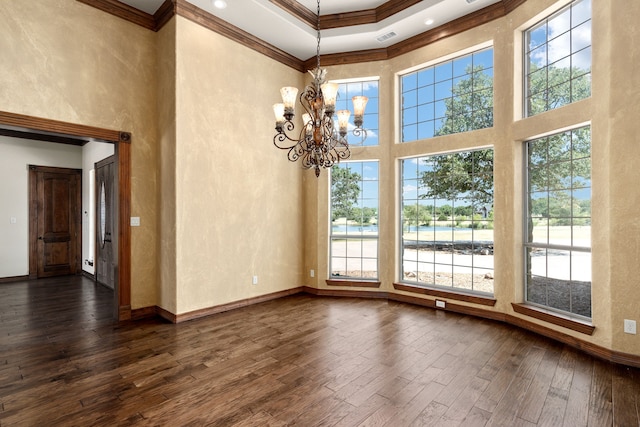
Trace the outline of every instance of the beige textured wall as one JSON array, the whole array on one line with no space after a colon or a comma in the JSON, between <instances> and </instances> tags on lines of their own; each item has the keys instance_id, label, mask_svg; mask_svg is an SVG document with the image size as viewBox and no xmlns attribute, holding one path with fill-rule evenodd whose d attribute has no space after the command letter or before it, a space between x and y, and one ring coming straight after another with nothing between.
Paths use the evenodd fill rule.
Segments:
<instances>
[{"instance_id":1,"label":"beige textured wall","mask_svg":"<svg viewBox=\"0 0 640 427\"><path fill-rule=\"evenodd\" d=\"M640 158L639 124L640 112L640 76L637 71L640 63L640 29L637 24L640 14L640 3L613 2L610 6L610 11L601 6L599 15L606 17L608 26L603 26L603 31L610 32L610 56L601 65L607 77L610 93L608 98L599 99L597 103L606 102L609 109L607 115L601 118L603 127L609 125L609 160L608 179L610 183L609 214L610 251L601 255L610 259L604 263L610 265L609 277L611 292L611 313L613 329L612 343L614 348L640 355L640 339L638 335L623 334L623 319L640 320L640 217L638 213L640 205L640 168L637 163Z\"/></svg>"},{"instance_id":2,"label":"beige textured wall","mask_svg":"<svg viewBox=\"0 0 640 427\"><path fill-rule=\"evenodd\" d=\"M522 141L569 127L590 123L592 128L593 229L592 234L593 275L592 293L594 333L591 337L529 318L529 320L617 351L640 354L640 337L623 333L623 318L640 321L640 291L636 282L640 274L640 222L637 213L640 202L640 171L635 160L640 158L640 145L637 140L640 112L636 102L640 95L640 78L635 71L638 65L640 31L634 23L640 16L640 5L593 1L593 68L592 97L563 108L522 120L521 98L522 46L521 31L569 1L531 0L519 7L508 16L388 61L329 67L329 79L380 76L380 147L352 149L352 160L380 159L380 276L383 290L394 292L392 282L397 279L398 241L397 158L488 146L495 148L495 272L494 291L497 303L493 310L518 316L511 308L511 302L523 302L522 219ZM494 128L404 144L394 144L397 139L395 73L466 50L486 42L494 44ZM317 204L317 220L307 223L308 234L316 236L318 241L306 245L305 269L316 268L319 278L307 282L324 289L328 272L328 181L326 172L318 182L306 179L307 202Z\"/></svg>"},{"instance_id":3,"label":"beige textured wall","mask_svg":"<svg viewBox=\"0 0 640 427\"><path fill-rule=\"evenodd\" d=\"M156 249L157 224L156 219L156 118L154 33L73 0L2 0L0 4L0 109L11 112L105 128L132 132L132 215L141 217L142 225L132 229L132 308L151 306L156 303L155 283L157 266Z\"/></svg>"},{"instance_id":4,"label":"beige textured wall","mask_svg":"<svg viewBox=\"0 0 640 427\"><path fill-rule=\"evenodd\" d=\"M176 238L176 19L172 18L157 34L158 78L157 96L158 100L158 138L160 149L158 166L159 184L158 235L159 273L158 298L156 304L172 313L177 313Z\"/></svg>"},{"instance_id":5,"label":"beige textured wall","mask_svg":"<svg viewBox=\"0 0 640 427\"><path fill-rule=\"evenodd\" d=\"M302 195L302 173L298 165L290 164L283 153L273 147L274 121L270 106L279 100L279 87L287 85L302 85L302 74L181 17L177 17L176 180L176 229L177 313L183 313L300 286L304 246L303 219L300 213ZM258 285L252 285L252 275L258 275Z\"/></svg>"}]
</instances>

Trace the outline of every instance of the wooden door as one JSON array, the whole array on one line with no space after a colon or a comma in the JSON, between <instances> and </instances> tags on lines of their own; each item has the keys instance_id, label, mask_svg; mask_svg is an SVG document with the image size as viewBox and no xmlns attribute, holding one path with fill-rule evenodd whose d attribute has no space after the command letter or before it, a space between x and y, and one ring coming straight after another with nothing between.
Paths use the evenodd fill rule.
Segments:
<instances>
[{"instance_id":1,"label":"wooden door","mask_svg":"<svg viewBox=\"0 0 640 427\"><path fill-rule=\"evenodd\" d=\"M75 274L81 272L81 191L82 171L78 169L71 169L36 166L30 166L30 195L31 203L30 224L31 230L30 277L34 274L39 278Z\"/></svg>"},{"instance_id":2,"label":"wooden door","mask_svg":"<svg viewBox=\"0 0 640 427\"><path fill-rule=\"evenodd\" d=\"M115 156L111 156L95 164L96 224L96 277L97 281L115 290L115 274L114 251L115 244L114 227L114 186Z\"/></svg>"}]
</instances>

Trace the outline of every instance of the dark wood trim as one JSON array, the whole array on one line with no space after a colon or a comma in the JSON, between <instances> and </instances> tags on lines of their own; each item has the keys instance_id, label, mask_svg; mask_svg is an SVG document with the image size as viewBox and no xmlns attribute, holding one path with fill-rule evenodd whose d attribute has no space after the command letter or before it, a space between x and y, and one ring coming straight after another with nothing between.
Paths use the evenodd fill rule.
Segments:
<instances>
[{"instance_id":1,"label":"dark wood trim","mask_svg":"<svg viewBox=\"0 0 640 427\"><path fill-rule=\"evenodd\" d=\"M393 1L388 1L382 4L375 9L376 13L377 22L379 22L401 12L406 9L412 6L421 2L423 0L397 0Z\"/></svg>"},{"instance_id":2,"label":"dark wood trim","mask_svg":"<svg viewBox=\"0 0 640 427\"><path fill-rule=\"evenodd\" d=\"M163 319L168 321L171 323L178 323L177 320L177 316L169 311L161 307L155 306L155 311L157 315Z\"/></svg>"},{"instance_id":3,"label":"dark wood trim","mask_svg":"<svg viewBox=\"0 0 640 427\"><path fill-rule=\"evenodd\" d=\"M158 9L153 16L155 26L154 31L158 31L166 25L169 21L175 14L175 0L165 0L163 4Z\"/></svg>"},{"instance_id":4,"label":"dark wood trim","mask_svg":"<svg viewBox=\"0 0 640 427\"><path fill-rule=\"evenodd\" d=\"M320 16L320 30L366 24L377 23L420 2L422 0L395 0L393 1L388 1L373 9L355 11L332 14L325 14ZM317 15L314 11L310 10L295 0L269 0L274 4L313 28L317 28Z\"/></svg>"},{"instance_id":5,"label":"dark wood trim","mask_svg":"<svg viewBox=\"0 0 640 427\"><path fill-rule=\"evenodd\" d=\"M36 133L44 135L54 135L79 139L93 140L101 142L117 142L119 139L120 131L116 131L71 123L8 112L0 111L0 127L7 129L13 129L28 133Z\"/></svg>"},{"instance_id":6,"label":"dark wood trim","mask_svg":"<svg viewBox=\"0 0 640 427\"><path fill-rule=\"evenodd\" d=\"M495 298L476 295L472 295L458 292L442 290L411 285L402 283L393 283L394 289L414 293L450 299L488 306L495 306L496 302Z\"/></svg>"},{"instance_id":7,"label":"dark wood trim","mask_svg":"<svg viewBox=\"0 0 640 427\"><path fill-rule=\"evenodd\" d=\"M325 283L329 286L338 286L357 287L380 288L382 282L378 281L355 280L343 279L327 279Z\"/></svg>"},{"instance_id":8,"label":"dark wood trim","mask_svg":"<svg viewBox=\"0 0 640 427\"><path fill-rule=\"evenodd\" d=\"M389 59L388 49L384 48L375 49L332 54L321 55L321 66L351 64L367 62L380 61ZM316 58L312 57L304 62L303 67L306 71L316 67Z\"/></svg>"},{"instance_id":9,"label":"dark wood trim","mask_svg":"<svg viewBox=\"0 0 640 427\"><path fill-rule=\"evenodd\" d=\"M156 21L154 20L154 16L116 0L76 0L78 1L123 19L150 30L156 30Z\"/></svg>"},{"instance_id":10,"label":"dark wood trim","mask_svg":"<svg viewBox=\"0 0 640 427\"><path fill-rule=\"evenodd\" d=\"M353 26L376 23L379 21L377 16L376 9L370 9L366 10L347 12L333 14L321 15L320 20L320 26L321 30Z\"/></svg>"},{"instance_id":11,"label":"dark wood trim","mask_svg":"<svg viewBox=\"0 0 640 427\"><path fill-rule=\"evenodd\" d=\"M169 317L165 317L168 312L162 308L160 314L160 315L166 319L175 323L179 323L215 314L232 310L239 308L272 300L299 293L303 291L303 287L298 287L290 289L267 294L255 297L245 299L207 308L176 315L172 314Z\"/></svg>"},{"instance_id":12,"label":"dark wood trim","mask_svg":"<svg viewBox=\"0 0 640 427\"><path fill-rule=\"evenodd\" d=\"M176 0L176 14L177 14L195 23L224 36L242 45L265 55L269 57L301 72L307 71L302 66L302 61L295 57L240 29L184 0Z\"/></svg>"},{"instance_id":13,"label":"dark wood trim","mask_svg":"<svg viewBox=\"0 0 640 427\"><path fill-rule=\"evenodd\" d=\"M295 0L270 0L270 2L279 7L308 25L315 29L317 25L317 16L315 12L310 10Z\"/></svg>"},{"instance_id":14,"label":"dark wood trim","mask_svg":"<svg viewBox=\"0 0 640 427\"><path fill-rule=\"evenodd\" d=\"M131 315L131 268L131 233L129 222L131 201L130 168L131 159L130 152L131 135L127 132L117 131L42 118L7 112L0 111L0 128L15 129L29 133L36 133L46 135L54 134L66 137L95 140L101 142L107 142L116 144L115 149L117 160L118 174L120 182L118 189L118 213L120 220L119 226L118 259L119 264L118 273L118 313L119 320L129 319Z\"/></svg>"},{"instance_id":15,"label":"dark wood trim","mask_svg":"<svg viewBox=\"0 0 640 427\"><path fill-rule=\"evenodd\" d=\"M153 16L114 0L76 0L155 31L161 29L175 14L179 15L301 72L314 68L316 61L315 57L303 61L201 9L184 0L166 0ZM353 64L385 60L399 56L504 16L523 4L527 0L502 0L502 1L385 48L321 55L322 66ZM323 29L356 25L364 23L378 22L415 4L420 0L400 0L386 2L375 9L321 16L321 25ZM314 28L316 24L316 15L298 2L294 0L269 0Z\"/></svg>"},{"instance_id":16,"label":"dark wood trim","mask_svg":"<svg viewBox=\"0 0 640 427\"><path fill-rule=\"evenodd\" d=\"M9 283L23 281L29 280L29 275L23 275L25 276L20 276L4 277L0 278L0 284L3 283Z\"/></svg>"},{"instance_id":17,"label":"dark wood trim","mask_svg":"<svg viewBox=\"0 0 640 427\"><path fill-rule=\"evenodd\" d=\"M135 321L148 319L152 319L158 317L164 318L164 316L160 314L160 308L156 306L148 306L150 307L145 307L131 310L131 320ZM165 309L163 314L169 313Z\"/></svg>"},{"instance_id":18,"label":"dark wood trim","mask_svg":"<svg viewBox=\"0 0 640 427\"><path fill-rule=\"evenodd\" d=\"M585 334L592 335L595 329L595 327L589 323L563 316L561 314L540 308L525 304L517 303L511 303L512 307L515 312L541 320L553 324Z\"/></svg>"},{"instance_id":19,"label":"dark wood trim","mask_svg":"<svg viewBox=\"0 0 640 427\"><path fill-rule=\"evenodd\" d=\"M37 233L38 229L37 218L37 180L34 172L29 166L28 177L28 202L29 200L28 215L29 220L28 229L29 240L28 265L29 265L28 278L33 280L38 278L37 271L37 255L38 251L37 246Z\"/></svg>"},{"instance_id":20,"label":"dark wood trim","mask_svg":"<svg viewBox=\"0 0 640 427\"><path fill-rule=\"evenodd\" d=\"M303 288L303 292L317 296L334 297L345 297L368 298L374 298L389 299L389 293L385 291L354 290L326 289L322 289L305 286Z\"/></svg>"},{"instance_id":21,"label":"dark wood trim","mask_svg":"<svg viewBox=\"0 0 640 427\"><path fill-rule=\"evenodd\" d=\"M53 134L47 135L39 133L10 129L0 128L0 135L10 137L42 141L59 143L77 146L84 146L88 141L83 139L77 138L71 138L63 136Z\"/></svg>"},{"instance_id":22,"label":"dark wood trim","mask_svg":"<svg viewBox=\"0 0 640 427\"><path fill-rule=\"evenodd\" d=\"M126 132L119 132L118 144L115 146L117 186L117 196L114 210L118 213L117 274L118 286L116 287L117 291L117 298L119 307L119 320L129 320L131 315L131 286L120 286L124 282L130 282L131 272L131 229L130 225L131 209L131 135Z\"/></svg>"}]
</instances>

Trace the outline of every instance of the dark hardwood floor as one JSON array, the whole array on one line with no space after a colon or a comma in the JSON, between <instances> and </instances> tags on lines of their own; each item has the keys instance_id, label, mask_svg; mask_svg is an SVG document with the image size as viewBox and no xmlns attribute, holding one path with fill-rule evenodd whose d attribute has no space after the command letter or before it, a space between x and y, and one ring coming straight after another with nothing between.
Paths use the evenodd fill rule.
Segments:
<instances>
[{"instance_id":1,"label":"dark hardwood floor","mask_svg":"<svg viewBox=\"0 0 640 427\"><path fill-rule=\"evenodd\" d=\"M383 300L321 298L300 294L177 325L154 320L115 324L111 320L112 291L78 276L0 284L0 426L88 426L143 425L166 426L430 426L451 425L558 426L639 426L640 370L601 361L519 328L481 319Z\"/></svg>"}]
</instances>

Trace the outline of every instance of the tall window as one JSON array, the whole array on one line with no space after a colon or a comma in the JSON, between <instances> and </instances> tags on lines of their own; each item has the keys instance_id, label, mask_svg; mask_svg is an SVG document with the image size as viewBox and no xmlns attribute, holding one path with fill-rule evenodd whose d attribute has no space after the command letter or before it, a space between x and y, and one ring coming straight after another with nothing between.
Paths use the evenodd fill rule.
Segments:
<instances>
[{"instance_id":1,"label":"tall window","mask_svg":"<svg viewBox=\"0 0 640 427\"><path fill-rule=\"evenodd\" d=\"M353 114L349 117L349 123L348 142L350 146L375 146L379 144L378 137L378 125L379 99L378 80L366 80L362 81L343 83L339 83L338 98L336 102L336 111L347 109L353 113L354 110L352 99L355 96L367 96L369 99L365 110L363 127L367 132L366 139L363 140L364 136L356 136L351 132L355 127Z\"/></svg>"},{"instance_id":2,"label":"tall window","mask_svg":"<svg viewBox=\"0 0 640 427\"><path fill-rule=\"evenodd\" d=\"M401 76L401 131L402 129L401 142L405 142L485 128L493 126L493 48L488 48Z\"/></svg>"},{"instance_id":3,"label":"tall window","mask_svg":"<svg viewBox=\"0 0 640 427\"><path fill-rule=\"evenodd\" d=\"M553 109L587 98L591 95L591 0L576 0L568 6L525 31L524 43L525 57L525 116L530 116Z\"/></svg>"},{"instance_id":4,"label":"tall window","mask_svg":"<svg viewBox=\"0 0 640 427\"><path fill-rule=\"evenodd\" d=\"M402 160L402 282L466 291L493 294L493 149L480 150L422 157Z\"/></svg>"},{"instance_id":5,"label":"tall window","mask_svg":"<svg viewBox=\"0 0 640 427\"><path fill-rule=\"evenodd\" d=\"M526 172L527 192L525 203L527 222L525 241L526 279L526 300L531 303L570 314L590 318L591 313L591 150L590 127L585 127L526 142L528 164Z\"/></svg>"},{"instance_id":6,"label":"tall window","mask_svg":"<svg viewBox=\"0 0 640 427\"><path fill-rule=\"evenodd\" d=\"M331 253L330 262L331 278L352 278L373 280L378 278L378 226L379 194L378 161L368 161L364 162L343 162L331 168L331 220L330 247Z\"/></svg>"}]
</instances>

